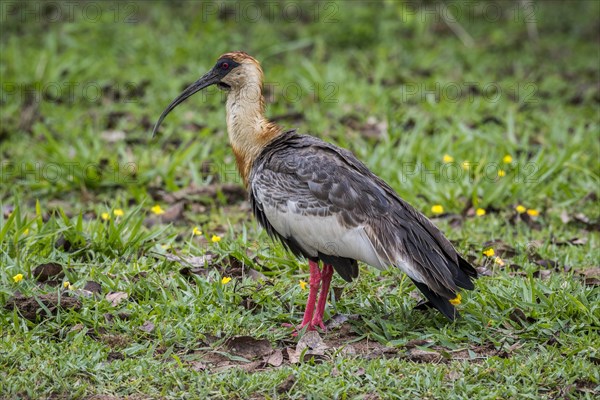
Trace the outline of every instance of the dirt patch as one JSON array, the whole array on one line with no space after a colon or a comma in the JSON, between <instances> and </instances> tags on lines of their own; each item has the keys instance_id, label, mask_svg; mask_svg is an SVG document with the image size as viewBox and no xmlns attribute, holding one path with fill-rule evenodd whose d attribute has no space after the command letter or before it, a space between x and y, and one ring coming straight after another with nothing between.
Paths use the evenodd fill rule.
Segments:
<instances>
[{"instance_id":1,"label":"dirt patch","mask_svg":"<svg viewBox=\"0 0 600 400\"><path fill-rule=\"evenodd\" d=\"M232 353L238 356L251 360L270 355L273 353L273 349L269 341L265 339L256 339L250 336L238 336L228 339L225 345L227 349Z\"/></svg>"},{"instance_id":2,"label":"dirt patch","mask_svg":"<svg viewBox=\"0 0 600 400\"><path fill-rule=\"evenodd\" d=\"M114 349L118 349L127 347L131 342L131 338L125 335L121 334L104 334L99 337L101 342L105 344Z\"/></svg>"},{"instance_id":3,"label":"dirt patch","mask_svg":"<svg viewBox=\"0 0 600 400\"><path fill-rule=\"evenodd\" d=\"M111 351L110 351L107 356L107 360L108 362L119 361L123 360L126 358L124 354L119 352Z\"/></svg>"},{"instance_id":4,"label":"dirt patch","mask_svg":"<svg viewBox=\"0 0 600 400\"><path fill-rule=\"evenodd\" d=\"M291 389L294 385L296 381L295 375L291 374L283 380L277 387L277 393L282 394L290 391Z\"/></svg>"},{"instance_id":5,"label":"dirt patch","mask_svg":"<svg viewBox=\"0 0 600 400\"><path fill-rule=\"evenodd\" d=\"M232 368L239 368L249 372L282 367L307 362L327 362L340 355L369 359L386 358L399 358L419 363L447 363L457 360L477 363L492 357L508 358L521 346L517 344L507 348L503 346L497 347L491 343L467 345L463 348L451 349L426 340L414 340L407 342L404 346L392 347L366 339L361 339L352 332L350 324L344 323L340 328L323 335L315 331L305 332L295 344L285 340L274 346L267 340L244 336L230 338L221 345L213 348L207 348L194 352L193 360L186 364L192 370L218 372Z\"/></svg>"},{"instance_id":6,"label":"dirt patch","mask_svg":"<svg viewBox=\"0 0 600 400\"><path fill-rule=\"evenodd\" d=\"M45 282L51 280L55 280L60 279L64 277L64 273L62 265L55 263L51 262L38 265L33 271L33 275L38 282Z\"/></svg>"},{"instance_id":7,"label":"dirt patch","mask_svg":"<svg viewBox=\"0 0 600 400\"><path fill-rule=\"evenodd\" d=\"M81 309L81 303L77 298L69 297L67 293L53 294L55 293L29 297L21 295L16 295L9 300L4 308L11 311L16 308L23 317L34 322L39 318L41 319L56 315L59 309L68 310L77 310Z\"/></svg>"}]
</instances>

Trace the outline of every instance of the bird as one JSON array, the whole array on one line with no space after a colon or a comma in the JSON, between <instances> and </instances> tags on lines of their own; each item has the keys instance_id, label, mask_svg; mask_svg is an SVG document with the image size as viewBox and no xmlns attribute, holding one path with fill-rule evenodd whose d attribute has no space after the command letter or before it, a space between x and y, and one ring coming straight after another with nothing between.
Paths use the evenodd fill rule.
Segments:
<instances>
[{"instance_id":1,"label":"bird","mask_svg":"<svg viewBox=\"0 0 600 400\"><path fill-rule=\"evenodd\" d=\"M265 117L265 104L262 92L264 76L260 62L243 51L223 53L210 70L189 86L163 110L152 131L153 138L168 113L189 97L207 87L214 85L226 92L226 120L229 142L255 218L270 236L278 240L294 255L309 260L309 293L303 318L297 329L306 331L327 330L323 320L333 273L337 272L345 281L351 282L359 276L358 261L380 269L396 267L408 276L425 297L424 304L440 311L448 320L453 321L459 316L455 306L461 302L460 289L473 290L477 273L474 267L460 255L443 233L424 215L400 197L398 193L349 151L310 135L301 134L295 129L285 129Z\"/></svg>"}]
</instances>

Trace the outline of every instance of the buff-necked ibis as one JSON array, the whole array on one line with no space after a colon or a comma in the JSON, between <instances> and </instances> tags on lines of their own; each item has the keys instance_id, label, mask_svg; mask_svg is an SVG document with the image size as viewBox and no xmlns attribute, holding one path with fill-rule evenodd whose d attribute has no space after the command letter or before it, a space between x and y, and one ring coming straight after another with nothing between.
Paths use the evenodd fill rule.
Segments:
<instances>
[{"instance_id":1,"label":"buff-necked ibis","mask_svg":"<svg viewBox=\"0 0 600 400\"><path fill-rule=\"evenodd\" d=\"M310 271L309 294L304 317L300 326L312 330L318 327L324 329L323 318L333 271L349 282L358 277L359 271L357 260L381 269L394 265L409 276L431 305L452 321L457 315L455 308L460 288L472 290L476 271L455 249L451 243L431 221L405 201L385 182L374 174L350 152L312 136L299 134L296 130L285 130L265 117L265 106L262 94L263 72L259 63L243 51L222 54L213 68L174 99L162 113L153 130L154 134L166 116L178 105L195 93L211 85L216 85L227 92L226 115L229 140L255 216L271 237L277 238L294 254L308 259Z\"/></svg>"}]
</instances>

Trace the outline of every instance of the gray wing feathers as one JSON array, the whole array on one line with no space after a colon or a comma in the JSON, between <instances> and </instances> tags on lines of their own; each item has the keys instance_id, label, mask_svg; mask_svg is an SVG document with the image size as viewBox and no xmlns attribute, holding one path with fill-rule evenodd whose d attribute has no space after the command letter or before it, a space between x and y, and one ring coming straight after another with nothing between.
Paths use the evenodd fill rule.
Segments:
<instances>
[{"instance_id":1,"label":"gray wing feathers","mask_svg":"<svg viewBox=\"0 0 600 400\"><path fill-rule=\"evenodd\" d=\"M290 131L256 161L250 180L252 193L272 218L291 218L292 211L298 215L320 217L311 220L314 225L322 221L330 226L321 227L334 236L339 233L331 225L336 223L349 232L357 231L349 240L356 240L355 245L364 246L364 251L376 253L377 260L360 258L353 254L334 254L342 257L355 258L376 266L377 261L386 266L393 264L404 270L412 279L426 284L435 292L449 298L454 297L457 287L454 281L459 269L458 256L452 245L430 221L398 196L393 189L369 170L348 151L336 147L311 136L298 135ZM284 230L282 221L269 221ZM289 232L278 232L284 236Z\"/></svg>"}]
</instances>

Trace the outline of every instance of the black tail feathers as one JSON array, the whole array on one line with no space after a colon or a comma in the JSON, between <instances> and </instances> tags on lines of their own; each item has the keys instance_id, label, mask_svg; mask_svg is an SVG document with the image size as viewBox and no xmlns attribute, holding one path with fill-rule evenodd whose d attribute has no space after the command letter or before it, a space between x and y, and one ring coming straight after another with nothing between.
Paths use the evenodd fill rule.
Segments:
<instances>
[{"instance_id":1,"label":"black tail feathers","mask_svg":"<svg viewBox=\"0 0 600 400\"><path fill-rule=\"evenodd\" d=\"M417 287L424 295L428 301L418 304L416 308L433 307L438 310L451 321L453 321L460 316L459 314L454 306L450 302L448 298L441 296L429 289L429 288L426 284L412 280ZM454 282L458 287L469 290L473 290L474 286L473 279L477 279L477 272L473 266L459 255L457 255L458 259L458 268L454 277Z\"/></svg>"},{"instance_id":2,"label":"black tail feathers","mask_svg":"<svg viewBox=\"0 0 600 400\"><path fill-rule=\"evenodd\" d=\"M467 261L459 255L457 255L458 259L458 267L456 276L454 278L454 283L459 287L469 290L474 290L474 285L472 279L476 279L478 276L477 272L473 266Z\"/></svg>"},{"instance_id":3,"label":"black tail feathers","mask_svg":"<svg viewBox=\"0 0 600 400\"><path fill-rule=\"evenodd\" d=\"M454 321L459 315L454 306L450 303L448 299L439 295L432 291L423 283L412 280L417 287L425 296L428 301L427 302L419 303L416 308L425 308L433 306L438 310L451 321Z\"/></svg>"}]
</instances>

